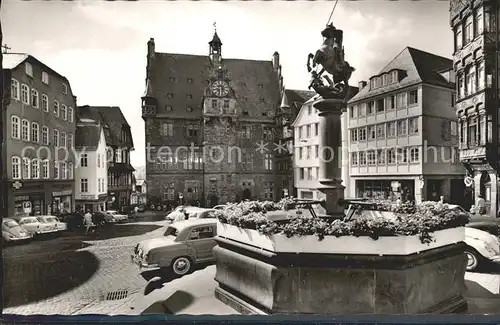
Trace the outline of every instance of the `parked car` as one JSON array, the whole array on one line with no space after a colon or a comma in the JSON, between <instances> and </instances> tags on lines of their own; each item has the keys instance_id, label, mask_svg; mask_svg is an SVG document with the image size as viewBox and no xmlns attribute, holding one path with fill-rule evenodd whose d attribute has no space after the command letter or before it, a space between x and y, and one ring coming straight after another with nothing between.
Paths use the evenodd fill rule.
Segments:
<instances>
[{"instance_id":1,"label":"parked car","mask_svg":"<svg viewBox=\"0 0 500 325\"><path fill-rule=\"evenodd\" d=\"M500 221L496 218L485 216L473 215L466 227L465 235L466 237L465 241L468 246L465 252L468 258L467 269L469 271L475 270L486 262L500 263Z\"/></svg>"},{"instance_id":2,"label":"parked car","mask_svg":"<svg viewBox=\"0 0 500 325\"><path fill-rule=\"evenodd\" d=\"M110 223L121 222L128 220L128 216L126 214L122 214L115 210L108 210L104 212L109 217L105 220Z\"/></svg>"},{"instance_id":3,"label":"parked car","mask_svg":"<svg viewBox=\"0 0 500 325\"><path fill-rule=\"evenodd\" d=\"M178 206L171 211L165 218L165 220L169 220L171 221L175 220L175 217L184 210L184 209L189 206L180 205L182 206Z\"/></svg>"},{"instance_id":4,"label":"parked car","mask_svg":"<svg viewBox=\"0 0 500 325\"><path fill-rule=\"evenodd\" d=\"M38 235L44 234L53 233L57 231L52 224L46 223L39 217L31 216L26 216L22 217L11 218L18 222L22 229L29 233L30 235L34 237Z\"/></svg>"},{"instance_id":5,"label":"parked car","mask_svg":"<svg viewBox=\"0 0 500 325\"><path fill-rule=\"evenodd\" d=\"M142 204L141 204L139 205L138 206L138 212L145 212L146 210L146 205Z\"/></svg>"},{"instance_id":6,"label":"parked car","mask_svg":"<svg viewBox=\"0 0 500 325\"><path fill-rule=\"evenodd\" d=\"M214 209L209 209L197 207L183 207L183 208L177 211L175 211L168 215L166 219L175 222L183 220L187 219L185 213L187 213L189 219L208 218L212 218L215 211Z\"/></svg>"},{"instance_id":7,"label":"parked car","mask_svg":"<svg viewBox=\"0 0 500 325\"><path fill-rule=\"evenodd\" d=\"M9 243L25 241L29 240L33 237L26 230L22 229L18 223L14 220L9 218L4 218L2 222L2 238L5 243Z\"/></svg>"},{"instance_id":8,"label":"parked car","mask_svg":"<svg viewBox=\"0 0 500 325\"><path fill-rule=\"evenodd\" d=\"M50 224L54 226L55 231L64 231L68 229L67 224L68 223L62 222L55 216L45 215L47 216L39 216L43 221L44 222Z\"/></svg>"},{"instance_id":9,"label":"parked car","mask_svg":"<svg viewBox=\"0 0 500 325\"><path fill-rule=\"evenodd\" d=\"M215 239L217 228L217 219L211 218L205 219L191 219L177 222L167 227L163 237L145 240L136 245L131 256L132 261L139 266L140 270L164 270L171 271L176 275L181 276L187 274L192 271L195 265L201 263L206 263L214 261L213 249L216 245Z\"/></svg>"}]
</instances>

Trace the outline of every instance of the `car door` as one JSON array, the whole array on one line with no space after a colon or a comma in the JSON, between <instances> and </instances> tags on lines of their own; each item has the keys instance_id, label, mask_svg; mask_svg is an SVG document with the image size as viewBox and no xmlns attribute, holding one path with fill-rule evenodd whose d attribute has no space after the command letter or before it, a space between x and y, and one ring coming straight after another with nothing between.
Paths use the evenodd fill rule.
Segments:
<instances>
[{"instance_id":1,"label":"car door","mask_svg":"<svg viewBox=\"0 0 500 325\"><path fill-rule=\"evenodd\" d=\"M210 261L214 259L213 248L217 245L214 239L216 234L216 225L204 225L202 226L196 226L192 228L188 239L187 243L190 249L190 251L194 252L194 257L196 262L205 262Z\"/></svg>"},{"instance_id":2,"label":"car door","mask_svg":"<svg viewBox=\"0 0 500 325\"><path fill-rule=\"evenodd\" d=\"M35 233L36 231L36 223L32 222L34 221L30 219L21 219L19 223L21 227L30 233Z\"/></svg>"}]
</instances>

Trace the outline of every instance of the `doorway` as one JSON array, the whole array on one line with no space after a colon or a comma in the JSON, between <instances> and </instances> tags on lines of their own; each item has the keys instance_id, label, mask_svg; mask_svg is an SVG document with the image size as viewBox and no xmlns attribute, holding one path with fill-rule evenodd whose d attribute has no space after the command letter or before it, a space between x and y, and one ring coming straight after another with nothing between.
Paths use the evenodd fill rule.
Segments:
<instances>
[{"instance_id":1,"label":"doorway","mask_svg":"<svg viewBox=\"0 0 500 325\"><path fill-rule=\"evenodd\" d=\"M246 187L243 191L242 195L242 199L243 201L245 200L249 200L251 197L251 191L247 188Z\"/></svg>"}]
</instances>

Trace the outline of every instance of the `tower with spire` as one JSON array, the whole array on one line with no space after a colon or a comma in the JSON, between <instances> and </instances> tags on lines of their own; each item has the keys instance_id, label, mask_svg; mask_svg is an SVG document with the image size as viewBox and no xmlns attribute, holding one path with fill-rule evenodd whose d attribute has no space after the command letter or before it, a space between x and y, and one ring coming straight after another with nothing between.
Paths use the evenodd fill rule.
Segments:
<instances>
[{"instance_id":1,"label":"tower with spire","mask_svg":"<svg viewBox=\"0 0 500 325\"><path fill-rule=\"evenodd\" d=\"M217 33L216 24L215 22L214 24L214 34L212 39L209 43L209 55L211 62L215 65L220 63L221 61L221 51L222 43Z\"/></svg>"}]
</instances>

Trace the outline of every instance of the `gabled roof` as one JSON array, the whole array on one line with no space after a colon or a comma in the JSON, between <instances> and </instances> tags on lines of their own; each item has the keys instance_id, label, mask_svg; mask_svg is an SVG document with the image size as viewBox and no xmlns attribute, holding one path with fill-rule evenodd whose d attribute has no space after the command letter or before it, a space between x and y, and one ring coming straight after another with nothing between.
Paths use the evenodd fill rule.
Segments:
<instances>
[{"instance_id":1,"label":"gabled roof","mask_svg":"<svg viewBox=\"0 0 500 325\"><path fill-rule=\"evenodd\" d=\"M292 105L295 105L297 109L298 108L304 103L311 98L316 94L314 91L299 90L289 89L285 89L282 99L281 103L281 107L283 108L288 107L292 107Z\"/></svg>"},{"instance_id":2,"label":"gabled roof","mask_svg":"<svg viewBox=\"0 0 500 325\"><path fill-rule=\"evenodd\" d=\"M3 69L13 69L15 68L26 60L29 56L28 54L18 53L3 53L2 56L3 56L2 65Z\"/></svg>"},{"instance_id":3,"label":"gabled roof","mask_svg":"<svg viewBox=\"0 0 500 325\"><path fill-rule=\"evenodd\" d=\"M440 74L443 70L452 69L454 62L450 59L410 47L407 47L401 52L380 71L377 75L383 74L393 70L401 70L403 75L398 83L371 90L369 83L364 88L359 90L359 93L350 100L349 103L355 102L391 91L402 88L421 83L450 88L454 88L454 84L449 82Z\"/></svg>"},{"instance_id":4,"label":"gabled roof","mask_svg":"<svg viewBox=\"0 0 500 325\"><path fill-rule=\"evenodd\" d=\"M208 82L212 68L208 56L184 54L161 53L157 52L149 67L151 81L149 85L158 103L157 114L167 114L171 116L185 117L186 115L194 117L201 117L202 112L201 107L204 94L204 89L208 86ZM265 61L238 59L227 59L223 58L222 63L228 70L231 76L230 86L234 90L236 98L241 109L256 112L269 108L271 103L279 105L280 93L278 76L273 67L271 60ZM192 113L186 113L186 106L194 108ZM167 105L173 107L172 111L165 110ZM174 95L170 98L166 94Z\"/></svg>"},{"instance_id":5,"label":"gabled roof","mask_svg":"<svg viewBox=\"0 0 500 325\"><path fill-rule=\"evenodd\" d=\"M48 71L46 72L50 72L55 75L56 75L66 82L68 87L71 87L67 78L51 68L33 56L26 53L2 53L2 68L8 70L15 69L21 64L26 61L33 61L42 66Z\"/></svg>"},{"instance_id":6,"label":"gabled roof","mask_svg":"<svg viewBox=\"0 0 500 325\"><path fill-rule=\"evenodd\" d=\"M101 125L91 124L85 125L77 125L75 133L75 149L81 149L94 150L98 147L101 135L102 129Z\"/></svg>"},{"instance_id":7,"label":"gabled roof","mask_svg":"<svg viewBox=\"0 0 500 325\"><path fill-rule=\"evenodd\" d=\"M320 96L320 95L314 92L313 91L313 96L312 96L306 101L302 104L294 120L291 125L294 127L299 120L301 116L303 111L307 105L315 101L322 96ZM349 96L353 97L354 95L355 97L358 92L358 87L353 86L349 86L349 92L350 90Z\"/></svg>"},{"instance_id":8,"label":"gabled roof","mask_svg":"<svg viewBox=\"0 0 500 325\"><path fill-rule=\"evenodd\" d=\"M77 114L78 118L89 118L99 122L102 125L107 145L112 146L129 146L133 147L133 141L131 133L130 138L131 143L124 143L121 139L121 132L124 126L130 133L130 127L120 108L116 106L90 106L86 105L77 107Z\"/></svg>"}]
</instances>

